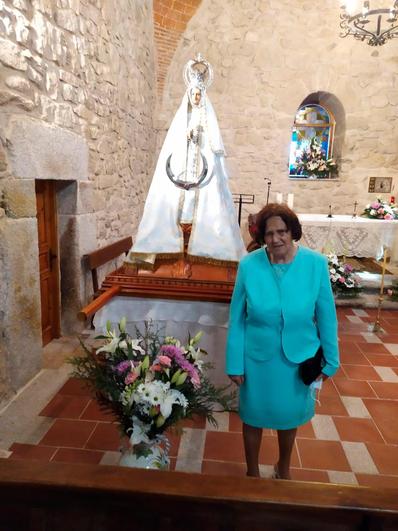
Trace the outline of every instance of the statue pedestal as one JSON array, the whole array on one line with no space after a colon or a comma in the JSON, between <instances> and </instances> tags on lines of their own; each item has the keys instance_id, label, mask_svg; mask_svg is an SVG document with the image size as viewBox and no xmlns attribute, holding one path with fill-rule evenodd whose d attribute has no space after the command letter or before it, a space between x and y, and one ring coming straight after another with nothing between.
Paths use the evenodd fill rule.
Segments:
<instances>
[{"instance_id":1,"label":"statue pedestal","mask_svg":"<svg viewBox=\"0 0 398 531\"><path fill-rule=\"evenodd\" d=\"M119 294L140 297L144 297L223 302L229 302L232 294L236 274L237 266L233 264L229 265L217 265L198 262L190 262L186 254L191 228L191 224L183 224L182 228L184 236L184 257L172 260L160 259L156 260L153 270L142 269L125 265L107 275L101 287L102 292L114 286L120 286Z\"/></svg>"}]
</instances>

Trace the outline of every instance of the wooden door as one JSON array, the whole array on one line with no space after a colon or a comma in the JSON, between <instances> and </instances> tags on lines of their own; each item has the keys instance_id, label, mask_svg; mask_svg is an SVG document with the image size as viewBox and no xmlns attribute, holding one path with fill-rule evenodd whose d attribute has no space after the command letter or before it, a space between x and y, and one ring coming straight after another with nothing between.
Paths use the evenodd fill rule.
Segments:
<instances>
[{"instance_id":1,"label":"wooden door","mask_svg":"<svg viewBox=\"0 0 398 531\"><path fill-rule=\"evenodd\" d=\"M58 244L57 231L57 217L55 183L54 181L36 180L36 196L38 231L39 261L40 275L41 305L42 331L43 346L50 342L52 339L60 336L59 274Z\"/></svg>"}]
</instances>

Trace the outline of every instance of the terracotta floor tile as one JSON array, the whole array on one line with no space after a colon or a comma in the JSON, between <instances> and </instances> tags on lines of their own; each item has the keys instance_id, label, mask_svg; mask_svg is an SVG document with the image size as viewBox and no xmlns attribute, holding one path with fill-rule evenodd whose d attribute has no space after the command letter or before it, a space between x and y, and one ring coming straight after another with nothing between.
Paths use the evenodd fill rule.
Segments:
<instances>
[{"instance_id":1,"label":"terracotta floor tile","mask_svg":"<svg viewBox=\"0 0 398 531\"><path fill-rule=\"evenodd\" d=\"M378 469L381 474L390 475L394 475L398 476L398 446L394 445L390 445L373 443L365 443Z\"/></svg>"},{"instance_id":2,"label":"terracotta floor tile","mask_svg":"<svg viewBox=\"0 0 398 531\"><path fill-rule=\"evenodd\" d=\"M184 427L188 428L205 429L206 425L206 419L202 416L194 416L193 418L189 419L184 419L181 423L181 425L184 429Z\"/></svg>"},{"instance_id":3,"label":"terracotta floor tile","mask_svg":"<svg viewBox=\"0 0 398 531\"><path fill-rule=\"evenodd\" d=\"M390 354L384 355L386 354L367 354L366 356L369 361L373 366L377 366L394 368L398 368L398 358Z\"/></svg>"},{"instance_id":4,"label":"terracotta floor tile","mask_svg":"<svg viewBox=\"0 0 398 531\"><path fill-rule=\"evenodd\" d=\"M16 443L13 443L9 449L12 453L9 459L20 459L46 461L50 461L52 457L56 451L56 448L47 446L36 445Z\"/></svg>"},{"instance_id":5,"label":"terracotta floor tile","mask_svg":"<svg viewBox=\"0 0 398 531\"><path fill-rule=\"evenodd\" d=\"M351 471L351 469L342 446L340 442L334 441L303 439L297 439L297 444L302 465L302 468L318 469L325 470Z\"/></svg>"},{"instance_id":6,"label":"terracotta floor tile","mask_svg":"<svg viewBox=\"0 0 398 531\"><path fill-rule=\"evenodd\" d=\"M315 438L315 433L312 425L311 422L307 422L307 423L303 425L298 427L297 436L297 437L304 438Z\"/></svg>"},{"instance_id":7,"label":"terracotta floor tile","mask_svg":"<svg viewBox=\"0 0 398 531\"><path fill-rule=\"evenodd\" d=\"M362 343L359 345L361 350L365 355L369 353L369 354L374 353L388 354L390 353L382 343Z\"/></svg>"},{"instance_id":8,"label":"terracotta floor tile","mask_svg":"<svg viewBox=\"0 0 398 531\"><path fill-rule=\"evenodd\" d=\"M263 436L260 450L259 463L265 465L274 465L277 461L279 457L279 454L277 437ZM296 447L293 448L291 462L291 466L300 467L300 463L297 452Z\"/></svg>"},{"instance_id":9,"label":"terracotta floor tile","mask_svg":"<svg viewBox=\"0 0 398 531\"><path fill-rule=\"evenodd\" d=\"M384 343L398 343L398 333L388 333L390 334L386 334L381 338Z\"/></svg>"},{"instance_id":10,"label":"terracotta floor tile","mask_svg":"<svg viewBox=\"0 0 398 531\"><path fill-rule=\"evenodd\" d=\"M104 452L89 450L66 448L60 448L55 454L52 460L56 462L73 463L80 463L99 464L104 454Z\"/></svg>"},{"instance_id":11,"label":"terracotta floor tile","mask_svg":"<svg viewBox=\"0 0 398 531\"><path fill-rule=\"evenodd\" d=\"M322 392L321 390L323 396L331 396L338 397L339 395L337 390L336 387L333 382L335 378L336 375L332 377L334 378L330 378L323 382L322 388Z\"/></svg>"},{"instance_id":12,"label":"terracotta floor tile","mask_svg":"<svg viewBox=\"0 0 398 531\"><path fill-rule=\"evenodd\" d=\"M62 395L81 396L85 396L93 398L93 393L90 388L86 385L84 381L76 378L70 378L57 393Z\"/></svg>"},{"instance_id":13,"label":"terracotta floor tile","mask_svg":"<svg viewBox=\"0 0 398 531\"><path fill-rule=\"evenodd\" d=\"M363 402L371 415L376 425L381 432L385 440L391 444L398 444L398 401L375 399L364 399Z\"/></svg>"},{"instance_id":14,"label":"terracotta floor tile","mask_svg":"<svg viewBox=\"0 0 398 531\"><path fill-rule=\"evenodd\" d=\"M52 446L66 447L83 448L93 431L97 423L93 422L75 420L57 419L40 442L40 444Z\"/></svg>"},{"instance_id":15,"label":"terracotta floor tile","mask_svg":"<svg viewBox=\"0 0 398 531\"><path fill-rule=\"evenodd\" d=\"M349 343L354 343L358 344L367 343L365 338L362 336L357 334L347 333L342 333L340 323L339 326L339 337L340 341L339 346L340 344Z\"/></svg>"},{"instance_id":16,"label":"terracotta floor tile","mask_svg":"<svg viewBox=\"0 0 398 531\"><path fill-rule=\"evenodd\" d=\"M348 379L354 380L369 381L380 381L381 379L378 373L374 369L373 367L364 365L343 365L344 371Z\"/></svg>"},{"instance_id":17,"label":"terracotta floor tile","mask_svg":"<svg viewBox=\"0 0 398 531\"><path fill-rule=\"evenodd\" d=\"M103 409L96 399L92 399L86 408L83 412L80 418L83 420L101 421L110 422L116 422L116 417L109 411Z\"/></svg>"},{"instance_id":18,"label":"terracotta floor tile","mask_svg":"<svg viewBox=\"0 0 398 531\"><path fill-rule=\"evenodd\" d=\"M360 486L367 486L377 488L398 488L398 476L391 476L360 474L356 473L356 477Z\"/></svg>"},{"instance_id":19,"label":"terracotta floor tile","mask_svg":"<svg viewBox=\"0 0 398 531\"><path fill-rule=\"evenodd\" d=\"M384 399L391 399L398 400L398 383L380 382L371 382L370 384L373 389L379 398Z\"/></svg>"},{"instance_id":20,"label":"terracotta floor tile","mask_svg":"<svg viewBox=\"0 0 398 531\"><path fill-rule=\"evenodd\" d=\"M344 352L340 352L340 361L342 364L361 365L365 365L365 366L369 365L369 362L366 356L361 352L350 352L346 351Z\"/></svg>"},{"instance_id":21,"label":"terracotta floor tile","mask_svg":"<svg viewBox=\"0 0 398 531\"><path fill-rule=\"evenodd\" d=\"M340 437L340 440L345 441L385 443L372 419L344 417L334 417L333 420Z\"/></svg>"},{"instance_id":22,"label":"terracotta floor tile","mask_svg":"<svg viewBox=\"0 0 398 531\"><path fill-rule=\"evenodd\" d=\"M326 396L322 394L324 390L321 390L320 401L321 404L316 406L316 413L319 414L328 415L347 416L348 414L346 409L344 405L339 396Z\"/></svg>"},{"instance_id":23,"label":"terracotta floor tile","mask_svg":"<svg viewBox=\"0 0 398 531\"><path fill-rule=\"evenodd\" d=\"M235 432L232 433L228 432L206 432L206 438L203 458L208 460L209 459L219 461L225 461L243 463L245 462L242 434Z\"/></svg>"},{"instance_id":24,"label":"terracotta floor tile","mask_svg":"<svg viewBox=\"0 0 398 531\"><path fill-rule=\"evenodd\" d=\"M84 446L87 449L107 451L115 451L119 449L122 444L122 439L119 428L118 424L114 423L98 423L95 428L90 437Z\"/></svg>"},{"instance_id":25,"label":"terracotta floor tile","mask_svg":"<svg viewBox=\"0 0 398 531\"><path fill-rule=\"evenodd\" d=\"M180 443L181 439L181 435L178 435L171 432L166 432L165 436L166 435L170 443L170 447L169 454L170 457L176 457L178 453Z\"/></svg>"},{"instance_id":26,"label":"terracotta floor tile","mask_svg":"<svg viewBox=\"0 0 398 531\"><path fill-rule=\"evenodd\" d=\"M230 413L229 416L229 431L232 432L242 432L242 422L238 414L236 413Z\"/></svg>"},{"instance_id":27,"label":"terracotta floor tile","mask_svg":"<svg viewBox=\"0 0 398 531\"><path fill-rule=\"evenodd\" d=\"M40 413L39 415L48 417L61 418L78 419L90 401L90 398L83 396L71 396L56 394L54 397Z\"/></svg>"},{"instance_id":28,"label":"terracotta floor tile","mask_svg":"<svg viewBox=\"0 0 398 531\"><path fill-rule=\"evenodd\" d=\"M203 460L202 465L202 473L211 475L232 476L246 476L246 465L242 463L229 462L209 460Z\"/></svg>"},{"instance_id":29,"label":"terracotta floor tile","mask_svg":"<svg viewBox=\"0 0 398 531\"><path fill-rule=\"evenodd\" d=\"M363 398L364 397L374 397L375 395L373 390L367 382L345 379L339 379L334 381L335 384L340 394L344 396L354 396Z\"/></svg>"},{"instance_id":30,"label":"terracotta floor tile","mask_svg":"<svg viewBox=\"0 0 398 531\"><path fill-rule=\"evenodd\" d=\"M236 413L230 413L229 416L229 431L232 432L237 432L241 433L242 431L242 422L238 414ZM277 435L275 431L270 429L264 428L263 431L263 435L273 436Z\"/></svg>"},{"instance_id":31,"label":"terracotta floor tile","mask_svg":"<svg viewBox=\"0 0 398 531\"><path fill-rule=\"evenodd\" d=\"M329 483L329 477L326 471L317 470L313 470L298 468L291 468L291 475L293 480L298 481L305 481L316 482Z\"/></svg>"}]
</instances>

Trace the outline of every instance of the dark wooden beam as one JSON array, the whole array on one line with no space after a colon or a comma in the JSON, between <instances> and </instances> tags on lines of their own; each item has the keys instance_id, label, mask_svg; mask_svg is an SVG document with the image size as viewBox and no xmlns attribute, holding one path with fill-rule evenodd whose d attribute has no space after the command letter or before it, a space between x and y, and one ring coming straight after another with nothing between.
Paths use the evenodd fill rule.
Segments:
<instances>
[{"instance_id":1,"label":"dark wooden beam","mask_svg":"<svg viewBox=\"0 0 398 531\"><path fill-rule=\"evenodd\" d=\"M373 530L392 531L398 529L398 489L382 489L289 481L263 480L241 477L214 476L176 472L166 472L105 466L3 460L0 467L0 516L1 528L8 531L42 531L46 530L67 531L112 531L116 529L144 531L248 531L354 531L369 531Z\"/></svg>"}]
</instances>

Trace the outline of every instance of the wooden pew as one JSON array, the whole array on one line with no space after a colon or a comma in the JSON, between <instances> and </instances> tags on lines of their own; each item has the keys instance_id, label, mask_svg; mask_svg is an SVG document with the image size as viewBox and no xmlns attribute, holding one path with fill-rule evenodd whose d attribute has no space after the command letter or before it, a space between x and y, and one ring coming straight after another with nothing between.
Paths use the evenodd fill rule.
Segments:
<instances>
[{"instance_id":1,"label":"wooden pew","mask_svg":"<svg viewBox=\"0 0 398 531\"><path fill-rule=\"evenodd\" d=\"M97 269L111 260L119 257L123 253L127 254L132 246L132 237L129 236L85 255L83 257L84 262L91 272L93 285L94 298L98 297L100 293L98 281L98 276Z\"/></svg>"},{"instance_id":2,"label":"wooden pew","mask_svg":"<svg viewBox=\"0 0 398 531\"><path fill-rule=\"evenodd\" d=\"M398 489L386 489L275 480L262 480L244 477L218 476L124 468L112 466L78 465L2 459L0 467L0 531L130 531L371 531L393 531L398 529Z\"/></svg>"}]
</instances>

